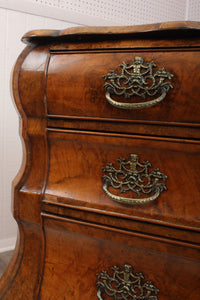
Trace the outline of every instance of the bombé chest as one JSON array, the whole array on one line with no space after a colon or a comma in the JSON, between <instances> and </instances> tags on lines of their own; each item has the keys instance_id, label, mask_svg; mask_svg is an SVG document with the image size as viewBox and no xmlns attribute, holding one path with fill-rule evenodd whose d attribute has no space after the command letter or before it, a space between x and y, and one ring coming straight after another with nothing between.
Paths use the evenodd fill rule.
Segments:
<instances>
[{"instance_id":1,"label":"bomb\u00e9 chest","mask_svg":"<svg viewBox=\"0 0 200 300\"><path fill-rule=\"evenodd\" d=\"M143 26L111 28L79 28L63 31L41 31L28 33L22 39L29 44L19 58L14 71L13 83L14 97L23 122L22 131L25 151L23 168L15 185L14 214L20 229L19 249L24 256L14 262L18 267L14 280L2 299L14 299L14 292L21 286L21 294L32 299L104 300L109 299L166 300L199 299L199 220L200 182L199 178L200 164L200 95L199 78L200 56L200 25L193 22L178 22ZM19 281L25 277L23 288Z\"/></svg>"}]
</instances>

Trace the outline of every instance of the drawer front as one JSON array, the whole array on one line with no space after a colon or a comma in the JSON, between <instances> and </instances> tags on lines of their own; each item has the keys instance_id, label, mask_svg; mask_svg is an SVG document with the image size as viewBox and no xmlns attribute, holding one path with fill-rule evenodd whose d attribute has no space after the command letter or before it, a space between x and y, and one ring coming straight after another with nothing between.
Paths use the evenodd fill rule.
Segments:
<instances>
[{"instance_id":1,"label":"drawer front","mask_svg":"<svg viewBox=\"0 0 200 300\"><path fill-rule=\"evenodd\" d=\"M145 236L108 227L61 218L54 216L43 215L46 246L45 263L40 298L43 299L61 299L76 300L95 299L99 300L128 299L165 300L174 299L179 300L186 299L190 300L197 299L200 291L199 282L199 268L198 251L194 249L159 239L155 239L150 236ZM109 289L109 283L112 288L112 293ZM112 270L115 265L118 269ZM123 294L123 298L118 297ZM113 279L112 283L108 281ZM146 298L142 298L145 294Z\"/></svg>"},{"instance_id":2,"label":"drawer front","mask_svg":"<svg viewBox=\"0 0 200 300\"><path fill-rule=\"evenodd\" d=\"M51 54L48 68L46 92L47 98L47 109L49 115L73 116L89 118L119 119L167 122L198 123L200 120L200 94L198 74L200 58L200 51L190 50L184 51L178 50L156 51L151 49L150 51L139 52L127 51L116 52L80 51L69 52ZM136 103L142 104L132 108L124 107L127 103L131 104ZM151 108L148 104L156 100L158 101ZM121 104L117 107L113 106L113 101ZM163 93L164 86L167 91ZM112 101L108 101L110 96ZM113 78L113 70L115 74ZM108 75L106 80L105 75Z\"/></svg>"},{"instance_id":3,"label":"drawer front","mask_svg":"<svg viewBox=\"0 0 200 300\"><path fill-rule=\"evenodd\" d=\"M155 220L161 220L175 224L199 227L199 210L200 188L198 175L200 168L200 144L197 142L193 142L171 139L149 138L127 135L72 131L48 131L49 155L49 165L47 185L45 191L45 199L58 204L76 205L80 207L98 209L104 212L111 212ZM119 182L115 181L113 182L116 187L119 183L130 178L128 185L122 185L117 188L110 185L105 186L105 177L111 173L110 177L117 178ZM138 163L131 162L130 155L137 155ZM115 172L105 170L110 166L114 168ZM126 189L129 184L130 189L126 191L121 190L123 186ZM148 181L152 186L152 190L149 189ZM155 173L161 176L151 176ZM155 187L155 182L159 188ZM123 201L118 201L120 197ZM134 175L137 180L133 179Z\"/></svg>"}]
</instances>

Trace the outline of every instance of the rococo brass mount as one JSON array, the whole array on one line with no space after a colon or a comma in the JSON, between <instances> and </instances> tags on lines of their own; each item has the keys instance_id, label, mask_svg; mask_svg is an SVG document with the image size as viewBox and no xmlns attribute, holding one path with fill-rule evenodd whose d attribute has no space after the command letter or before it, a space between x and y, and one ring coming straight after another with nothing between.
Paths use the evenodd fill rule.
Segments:
<instances>
[{"instance_id":1,"label":"rococo brass mount","mask_svg":"<svg viewBox=\"0 0 200 300\"><path fill-rule=\"evenodd\" d=\"M116 71L112 70L106 75L103 76L106 82L104 86L106 93L106 98L110 104L116 107L126 109L138 109L145 108L153 106L164 99L168 91L173 88L173 87L169 81L164 81L167 79L172 80L173 75L168 72L163 68L158 69L154 74L153 69L157 66L152 60L150 63L144 64L144 58L136 56L133 60L131 66L123 61L120 65L121 69L121 74L117 74ZM159 95L158 97L152 100L144 102L133 102L129 103L116 101L111 98L111 95L124 96L125 100L133 96L137 96L144 99L148 96L153 97Z\"/></svg>"},{"instance_id":2,"label":"rococo brass mount","mask_svg":"<svg viewBox=\"0 0 200 300\"><path fill-rule=\"evenodd\" d=\"M103 189L107 196L108 196L113 200L121 203L130 204L140 204L152 201L158 197L162 191L166 190L166 185L162 182L158 182L161 180L165 181L168 177L166 175L162 174L158 168L149 173L148 170L151 165L152 164L148 161L141 163L139 161L139 156L136 154L130 154L128 161L121 157L118 159L119 165L118 169L115 168L112 163L108 163L106 167L103 167L103 172L105 173L102 178L103 180ZM124 193L131 190L136 197L137 194L137 198L127 198L115 195L108 190L109 186L115 189L120 189L120 193ZM141 194L148 195L150 197L140 198Z\"/></svg>"},{"instance_id":3,"label":"rococo brass mount","mask_svg":"<svg viewBox=\"0 0 200 300\"><path fill-rule=\"evenodd\" d=\"M116 300L132 300L130 299L139 300L158 300L157 296L154 295L159 293L159 290L153 285L151 281L142 282L144 278L143 273L133 273L133 269L131 265L126 264L122 266L122 270L117 266L112 267L113 275L111 276L106 272L108 271L103 271L97 275L98 279L97 286L97 296L99 300L103 300L102 296L106 294Z\"/></svg>"}]
</instances>

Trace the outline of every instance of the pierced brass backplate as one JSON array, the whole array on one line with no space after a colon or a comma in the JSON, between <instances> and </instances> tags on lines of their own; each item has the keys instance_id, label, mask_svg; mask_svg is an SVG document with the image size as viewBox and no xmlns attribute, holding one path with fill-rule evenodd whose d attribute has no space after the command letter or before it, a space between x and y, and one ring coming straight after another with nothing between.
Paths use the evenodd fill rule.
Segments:
<instances>
[{"instance_id":1,"label":"pierced brass backplate","mask_svg":"<svg viewBox=\"0 0 200 300\"><path fill-rule=\"evenodd\" d=\"M154 72L156 65L153 61L145 64L143 58L137 56L133 59L132 64L130 64L123 62L120 64L120 68L122 69L120 74L113 70L110 70L108 74L103 76L103 77L106 82L104 86L106 93L105 95L108 102L112 105L119 108L126 109L140 109L149 107L153 106L162 101L165 97L169 90L173 88L172 84L166 79L171 80L173 75L168 72L163 68L161 68ZM155 97L151 100L140 102L129 102L131 103L121 102L117 101L111 98L111 95L123 96L126 100L134 96L140 97L144 99L148 96L151 97Z\"/></svg>"},{"instance_id":2,"label":"pierced brass backplate","mask_svg":"<svg viewBox=\"0 0 200 300\"><path fill-rule=\"evenodd\" d=\"M164 183L159 180L164 181L167 179L167 175L162 174L158 168L153 170L154 171L149 172L149 167L151 167L151 163L148 161L141 163L139 161L139 156L136 154L130 154L128 161L121 157L118 159L119 165L118 169L115 168L112 163L108 163L106 167L103 167L103 172L105 173L102 178L103 182L103 189L107 196L108 196L113 200L121 203L128 204L142 204L156 199L160 195L162 191L166 190L166 187ZM109 187L120 190L120 193L125 193L130 191L135 195L131 198L122 197L117 195L112 194L109 190ZM141 197L141 195L145 195L145 197Z\"/></svg>"},{"instance_id":3,"label":"pierced brass backplate","mask_svg":"<svg viewBox=\"0 0 200 300\"><path fill-rule=\"evenodd\" d=\"M133 269L131 265L126 264L122 266L122 270L117 266L112 267L113 272L112 276L108 274L107 271L103 271L97 275L98 279L97 284L97 296L99 300L103 300L103 295L111 296L113 300L132 300L130 299L139 300L158 300L157 295L159 291L154 284L150 281L143 282L145 276L141 273L133 273Z\"/></svg>"}]
</instances>

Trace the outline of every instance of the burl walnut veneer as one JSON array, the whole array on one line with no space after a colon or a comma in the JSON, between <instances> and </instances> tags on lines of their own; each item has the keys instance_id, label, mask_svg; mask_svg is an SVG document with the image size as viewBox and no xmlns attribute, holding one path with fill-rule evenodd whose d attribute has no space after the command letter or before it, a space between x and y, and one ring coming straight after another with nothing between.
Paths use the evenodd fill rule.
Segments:
<instances>
[{"instance_id":1,"label":"burl walnut veneer","mask_svg":"<svg viewBox=\"0 0 200 300\"><path fill-rule=\"evenodd\" d=\"M200 24L195 22L177 22L131 27L106 27L77 28L60 31L31 31L21 39L28 45L18 59L13 72L13 94L21 119L21 131L24 154L22 167L14 182L13 195L13 213L19 228L18 242L11 262L0 283L0 299L7 300L53 299L80 300L196 300L200 299L200 247L199 243L200 187Z\"/></svg>"}]
</instances>

